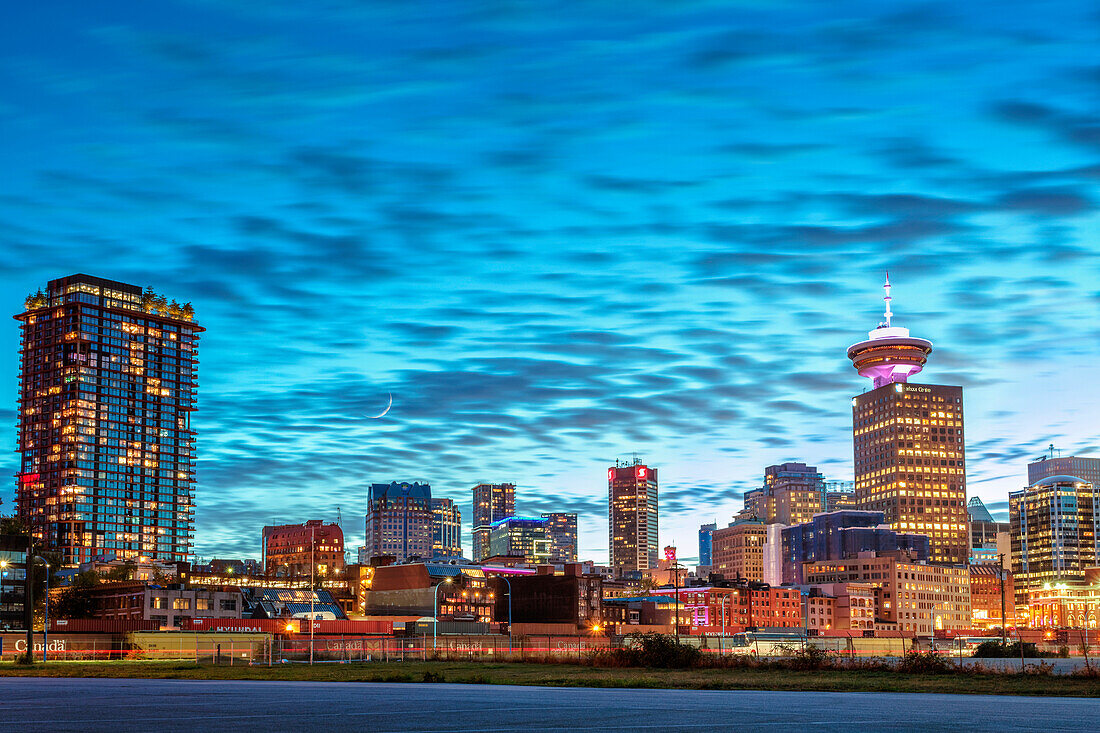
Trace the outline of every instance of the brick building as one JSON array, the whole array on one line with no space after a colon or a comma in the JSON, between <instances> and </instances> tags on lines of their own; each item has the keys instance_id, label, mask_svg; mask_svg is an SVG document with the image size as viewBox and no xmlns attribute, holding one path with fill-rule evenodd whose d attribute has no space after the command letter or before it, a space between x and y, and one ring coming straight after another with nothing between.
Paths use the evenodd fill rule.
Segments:
<instances>
[{"instance_id":1,"label":"brick building","mask_svg":"<svg viewBox=\"0 0 1100 733\"><path fill-rule=\"evenodd\" d=\"M310 578L312 562L315 566L315 577L337 576L344 571L344 547L342 530L336 523L326 524L320 520L310 520L303 524L265 526L262 531L262 546L265 574L274 577L287 577Z\"/></svg>"},{"instance_id":2,"label":"brick building","mask_svg":"<svg viewBox=\"0 0 1100 733\"><path fill-rule=\"evenodd\" d=\"M1002 606L1009 620L1009 624L1013 624L1014 604L1014 586L1011 572L1001 569L999 565L987 564L969 565L971 606L973 624L975 628L1003 627ZM1001 580L1002 574L1004 578L1004 586L1003 607Z\"/></svg>"},{"instance_id":3,"label":"brick building","mask_svg":"<svg viewBox=\"0 0 1100 733\"><path fill-rule=\"evenodd\" d=\"M882 556L867 555L847 560L806 563L803 571L806 582L811 585L858 582L871 584L875 589L876 626L883 625L904 632L931 634L934 616L936 629L967 629L971 627L970 576L966 566L938 565L908 560L900 552Z\"/></svg>"},{"instance_id":4,"label":"brick building","mask_svg":"<svg viewBox=\"0 0 1100 733\"><path fill-rule=\"evenodd\" d=\"M711 534L712 572L723 575L727 580L742 579L760 582L764 581L764 545L767 538L767 526L762 520L737 520L730 527L714 530Z\"/></svg>"}]
</instances>

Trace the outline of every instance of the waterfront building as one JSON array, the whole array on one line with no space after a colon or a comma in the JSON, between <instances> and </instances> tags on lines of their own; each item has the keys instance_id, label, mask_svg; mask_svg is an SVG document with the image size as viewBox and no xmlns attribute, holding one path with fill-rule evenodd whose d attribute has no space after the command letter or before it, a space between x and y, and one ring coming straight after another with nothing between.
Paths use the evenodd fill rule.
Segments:
<instances>
[{"instance_id":1,"label":"waterfront building","mask_svg":"<svg viewBox=\"0 0 1100 733\"><path fill-rule=\"evenodd\" d=\"M511 483L490 484L482 482L472 488L473 497L471 521L473 546L473 558L475 562L480 562L491 554L489 544L490 525L502 519L515 515L515 484Z\"/></svg>"},{"instance_id":2,"label":"waterfront building","mask_svg":"<svg viewBox=\"0 0 1100 733\"><path fill-rule=\"evenodd\" d=\"M196 409L196 345L203 328L194 322L193 309L135 285L79 274L50 281L45 289L27 298L24 311L16 316L21 328L18 423L19 471L17 475L16 510L42 548L59 552L65 565L74 566L102 555L184 562L192 558L194 459L194 437L190 413Z\"/></svg>"},{"instance_id":3,"label":"waterfront building","mask_svg":"<svg viewBox=\"0 0 1100 733\"><path fill-rule=\"evenodd\" d=\"M461 512L453 500L446 498L433 498L431 502L432 520L432 550L431 554L433 558L457 558L462 557L461 537Z\"/></svg>"},{"instance_id":4,"label":"waterfront building","mask_svg":"<svg viewBox=\"0 0 1100 733\"><path fill-rule=\"evenodd\" d=\"M547 531L550 541L550 562L558 564L576 562L578 555L577 524L577 514L564 512L548 512L540 514L542 518L547 520Z\"/></svg>"},{"instance_id":5,"label":"waterfront building","mask_svg":"<svg viewBox=\"0 0 1100 733\"><path fill-rule=\"evenodd\" d=\"M400 562L430 557L432 553L433 538L432 527L433 522L431 489L429 484L412 482L394 482L389 484L371 484L368 495L368 508L365 524L365 545L369 557L392 555Z\"/></svg>"},{"instance_id":6,"label":"waterfront building","mask_svg":"<svg viewBox=\"0 0 1100 733\"><path fill-rule=\"evenodd\" d=\"M869 333L869 338L850 347L847 354L860 375L872 379L873 389L852 399L855 477L855 497L859 508L884 512L886 521L897 531L926 534L930 539L932 561L964 564L970 553L968 518L965 507L965 453L962 387L953 386L908 384L908 378L921 371L933 346L930 341L910 336L908 329L892 325L890 285L886 280L886 321Z\"/></svg>"},{"instance_id":7,"label":"waterfront building","mask_svg":"<svg viewBox=\"0 0 1100 733\"><path fill-rule=\"evenodd\" d=\"M641 463L637 458L627 464L617 463L608 469L609 506L609 533L610 563L619 578L628 573L635 574L656 569L658 560L658 470Z\"/></svg>"},{"instance_id":8,"label":"waterfront building","mask_svg":"<svg viewBox=\"0 0 1100 733\"><path fill-rule=\"evenodd\" d=\"M1009 493L1012 569L1017 606L1027 606L1029 591L1060 583L1075 584L1085 580L1086 568L1100 565L1100 490L1093 484L1073 476L1054 475L1043 479L1021 490Z\"/></svg>"},{"instance_id":9,"label":"waterfront building","mask_svg":"<svg viewBox=\"0 0 1100 733\"><path fill-rule=\"evenodd\" d=\"M262 529L262 552L264 559L264 574L272 577L307 578L311 577L311 565L315 579L341 575L344 569L344 549L342 528L336 523L327 524L320 520L310 520L302 524L266 526ZM211 568L211 572L224 572L226 568Z\"/></svg>"}]
</instances>

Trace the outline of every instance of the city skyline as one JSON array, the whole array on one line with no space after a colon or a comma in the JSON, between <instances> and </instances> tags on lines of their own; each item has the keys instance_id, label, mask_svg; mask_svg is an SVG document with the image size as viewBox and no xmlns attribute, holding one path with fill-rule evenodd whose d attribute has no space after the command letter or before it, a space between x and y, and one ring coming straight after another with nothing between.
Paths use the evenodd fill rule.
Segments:
<instances>
[{"instance_id":1,"label":"city skyline","mask_svg":"<svg viewBox=\"0 0 1100 733\"><path fill-rule=\"evenodd\" d=\"M346 544L358 546L370 483L421 480L463 510L463 548L470 548L470 489L479 482L514 482L521 513L578 512L580 557L601 560L607 553L606 466L634 450L661 474L659 545L676 544L691 559L700 523L727 524L768 465L804 461L831 479L853 479L850 399L868 389L844 353L881 319L883 274L892 274L894 320L936 344L929 364L913 381L964 387L968 492L1003 518L1009 492L1027 485L1027 462L1053 443L1067 455L1100 455L1095 364L1098 356L1096 66L1090 65L1100 18L1075 4L1052 3L1041 19L929 4L783 10L747 3L735 14L701 1L669 12L656 3L628 18L593 7L564 18L434 8L453 34L389 7L375 11L336 3L325 17L240 3L167 4L155 13L129 2L42 18L33 6L14 7L2 52L12 114L0 119L8 175L0 206L8 233L0 270L8 316L0 330L0 433L3 512L14 510L18 324L10 318L45 281L80 272L143 286L192 303L203 328L196 429L195 548L199 556L257 556L262 526L343 516Z\"/></svg>"}]
</instances>

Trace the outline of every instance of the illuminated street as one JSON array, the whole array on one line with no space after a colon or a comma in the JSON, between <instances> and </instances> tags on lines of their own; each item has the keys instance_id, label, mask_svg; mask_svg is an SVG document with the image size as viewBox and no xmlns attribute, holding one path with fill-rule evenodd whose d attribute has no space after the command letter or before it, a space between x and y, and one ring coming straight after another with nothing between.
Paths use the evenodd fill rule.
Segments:
<instances>
[{"instance_id":1,"label":"illuminated street","mask_svg":"<svg viewBox=\"0 0 1100 733\"><path fill-rule=\"evenodd\" d=\"M837 726L904 731L1033 731L1038 720L1046 731L1090 730L1100 714L1099 700L1072 698L1037 698L917 694L584 689L437 684L410 684L9 678L0 681L0 729L25 731L162 731L250 729L285 730L352 730L379 733L423 731L515 731L759 729L826 729Z\"/></svg>"}]
</instances>

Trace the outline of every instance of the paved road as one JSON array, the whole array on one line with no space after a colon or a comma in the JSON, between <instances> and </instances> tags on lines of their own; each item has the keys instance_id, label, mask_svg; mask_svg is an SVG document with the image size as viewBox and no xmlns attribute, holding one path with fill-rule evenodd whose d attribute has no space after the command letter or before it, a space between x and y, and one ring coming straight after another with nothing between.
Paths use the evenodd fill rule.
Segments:
<instances>
[{"instance_id":1,"label":"paved road","mask_svg":"<svg viewBox=\"0 0 1100 733\"><path fill-rule=\"evenodd\" d=\"M729 691L631 690L429 684L2 678L0 682L0 730L30 733L41 731L153 731L234 730L325 731L492 733L507 731L668 731L846 729L906 731L1026 731L1041 728L1045 732L1094 730L1100 715L1100 700L911 694Z\"/></svg>"}]
</instances>

